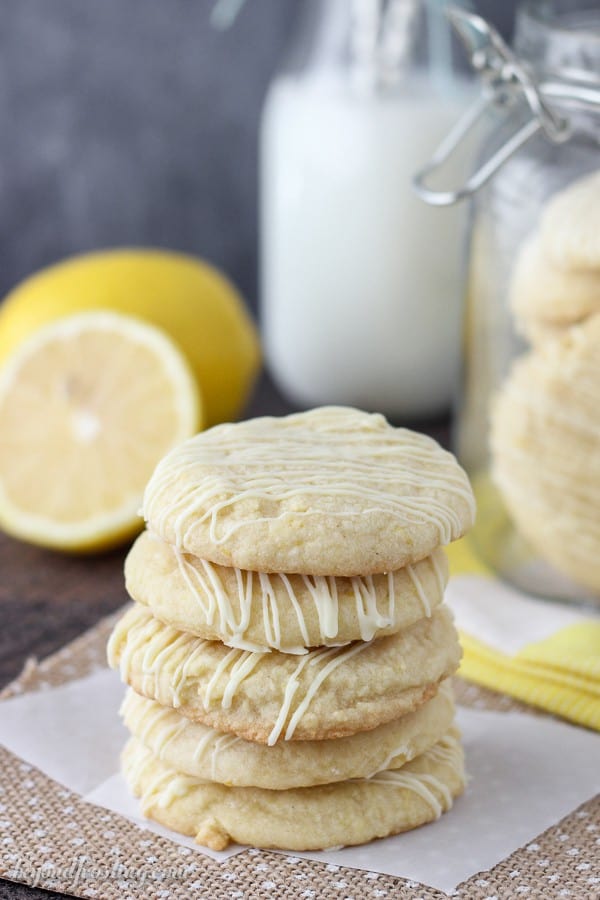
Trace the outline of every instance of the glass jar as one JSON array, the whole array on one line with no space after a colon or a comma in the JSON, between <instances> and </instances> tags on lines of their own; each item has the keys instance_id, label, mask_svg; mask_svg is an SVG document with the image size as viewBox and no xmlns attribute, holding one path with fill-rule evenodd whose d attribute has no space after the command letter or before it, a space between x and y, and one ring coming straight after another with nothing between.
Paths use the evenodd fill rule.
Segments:
<instances>
[{"instance_id":1,"label":"glass jar","mask_svg":"<svg viewBox=\"0 0 600 900\"><path fill-rule=\"evenodd\" d=\"M285 66L271 84L264 107L261 132L261 323L267 363L281 390L297 404L345 403L383 412L395 420L428 417L449 408L458 370L463 280L462 257L466 211L460 207L436 212L422 203L412 190L411 179L416 166L473 98L473 84L456 67L461 55L437 0L306 0ZM458 165L455 175L465 174L464 166Z\"/></svg>"},{"instance_id":2,"label":"glass jar","mask_svg":"<svg viewBox=\"0 0 600 900\"><path fill-rule=\"evenodd\" d=\"M456 452L471 476L478 501L478 520L471 539L480 556L509 582L535 595L575 602L600 603L600 380L595 404L590 379L600 375L600 328L592 320L600 308L600 261L577 251L598 232L592 208L600 209L600 180L581 181L600 170L600 6L556 1L527 3L518 11L514 43L515 56L500 43L499 60L494 57L486 72L494 90L505 91L495 127L483 146L480 163L491 163L472 199L466 308L464 369L456 432ZM554 131L544 128L544 117L550 116Z\"/></svg>"}]
</instances>

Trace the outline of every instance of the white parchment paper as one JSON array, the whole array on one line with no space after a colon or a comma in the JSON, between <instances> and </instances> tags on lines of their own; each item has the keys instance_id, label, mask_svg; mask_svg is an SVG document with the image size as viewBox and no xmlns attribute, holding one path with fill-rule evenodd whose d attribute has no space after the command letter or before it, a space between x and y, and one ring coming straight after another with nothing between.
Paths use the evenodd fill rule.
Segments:
<instances>
[{"instance_id":1,"label":"white parchment paper","mask_svg":"<svg viewBox=\"0 0 600 900\"><path fill-rule=\"evenodd\" d=\"M452 577L446 589L445 601L453 611L457 628L488 645L510 656L516 654L526 645L547 639L566 627L600 619L600 612L590 609L581 610L577 608L530 597L499 580L469 574Z\"/></svg>"},{"instance_id":2,"label":"white parchment paper","mask_svg":"<svg viewBox=\"0 0 600 900\"><path fill-rule=\"evenodd\" d=\"M477 711L462 708L458 717L463 734L470 780L465 795L457 800L452 811L436 822L415 831L362 846L333 851L293 854L325 862L409 878L448 892L476 872L486 870L529 841L600 790L600 735L555 721L518 714ZM243 850L236 846L220 853L198 848L191 839L181 837L141 818L137 802L131 797L118 771L118 756L127 734L117 715L124 690L115 673L105 669L85 678L54 689L9 699L0 704L0 743L59 782L81 794L88 801L120 813L156 833L220 861Z\"/></svg>"}]
</instances>

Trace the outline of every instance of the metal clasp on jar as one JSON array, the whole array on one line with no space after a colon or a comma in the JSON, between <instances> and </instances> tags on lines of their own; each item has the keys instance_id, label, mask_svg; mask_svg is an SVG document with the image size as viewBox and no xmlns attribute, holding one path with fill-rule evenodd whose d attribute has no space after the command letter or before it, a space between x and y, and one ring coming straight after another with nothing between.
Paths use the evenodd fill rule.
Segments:
<instances>
[{"instance_id":1,"label":"metal clasp on jar","mask_svg":"<svg viewBox=\"0 0 600 900\"><path fill-rule=\"evenodd\" d=\"M447 16L467 47L471 63L483 79L483 92L456 124L434 152L432 158L413 178L414 187L423 200L432 205L441 206L450 205L474 193L489 181L496 171L534 135L541 131L552 143L564 143L572 134L569 120L557 114L547 102L545 87L537 81L527 65L511 49L496 30L482 17L457 7L448 7ZM511 109L520 101L524 101L531 115L503 144L470 175L463 185L453 189L438 190L428 186L427 179L440 170L491 107ZM566 96L578 97L577 90L566 91ZM550 90L551 95L562 91Z\"/></svg>"}]
</instances>

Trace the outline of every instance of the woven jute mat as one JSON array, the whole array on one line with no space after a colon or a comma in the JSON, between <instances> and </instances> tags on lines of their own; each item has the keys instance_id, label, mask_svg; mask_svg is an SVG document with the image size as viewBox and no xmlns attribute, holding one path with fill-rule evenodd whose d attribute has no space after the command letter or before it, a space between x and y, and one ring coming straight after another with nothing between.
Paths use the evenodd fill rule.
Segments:
<instances>
[{"instance_id":1,"label":"woven jute mat","mask_svg":"<svg viewBox=\"0 0 600 900\"><path fill-rule=\"evenodd\" d=\"M295 898L325 900L363 900L386 898L409 900L441 900L448 895L424 885L404 879L310 861L283 854L249 849L221 863L151 833L116 814L85 802L80 797L0 747L0 877L82 897L121 900L209 898L213 900L254 900L258 898ZM452 896L477 900L527 898L592 900L600 897L600 796L590 800L489 871L479 872L457 887ZM105 666L105 645L115 619L113 615L41 663L30 659L20 676L3 691L2 698L61 685ZM465 706L504 711L527 709L508 698L456 680L457 700Z\"/></svg>"}]
</instances>

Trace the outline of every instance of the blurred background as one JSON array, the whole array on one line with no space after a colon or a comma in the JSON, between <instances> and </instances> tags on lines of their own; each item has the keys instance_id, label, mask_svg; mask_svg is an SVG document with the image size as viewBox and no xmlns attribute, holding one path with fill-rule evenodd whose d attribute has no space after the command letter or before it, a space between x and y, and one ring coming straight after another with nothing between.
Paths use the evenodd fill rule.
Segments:
<instances>
[{"instance_id":1,"label":"blurred background","mask_svg":"<svg viewBox=\"0 0 600 900\"><path fill-rule=\"evenodd\" d=\"M0 61L0 294L34 270L75 252L120 245L153 245L190 252L207 258L229 274L255 311L257 306L257 142L261 104L303 5L302 0L248 0L233 28L219 32L209 25L213 4L207 0L104 0L87 4L76 0L1 0ZM515 0L478 0L473 6L510 37L513 25Z\"/></svg>"},{"instance_id":2,"label":"blurred background","mask_svg":"<svg viewBox=\"0 0 600 900\"><path fill-rule=\"evenodd\" d=\"M530 595L598 607L600 594L600 408L593 393L600 380L600 255L596 253L600 202L600 2L587 0L246 0L231 28L215 28L212 0L0 0L0 297L11 294L0 306L0 532L44 548L91 553L124 544L139 532L141 496L157 462L179 441L217 423L333 402L384 413L393 424L415 426L455 450L473 483L479 509L477 525L452 557L453 572L478 576L493 572ZM0 640L0 679L16 673L27 655L44 655L123 602L121 551L90 564L17 544L0 533L0 600L7 608ZM487 582L472 589L473 617L460 626L469 634L485 621L481 648L472 643L473 680L497 689L500 652L515 696L597 728L598 718L582 714L598 686L585 685L581 672L599 671L597 649L565 655L560 640L533 661L541 669L525 691L503 645L509 622L524 639L531 607L511 607L494 642L495 612L507 603ZM479 92L456 31L492 67L501 101L485 112L482 132L448 168L444 188L459 188L482 159L504 161L467 203L427 205L416 193L412 179ZM567 354L573 327L590 372L580 379L579 359L555 365L546 342ZM83 257L28 280L30 274L74 254L122 246L148 249ZM532 103L515 74L522 63L546 103ZM468 14L477 11L511 43L512 51ZM489 623L478 602L488 596ZM481 661L492 647L488 671Z\"/></svg>"}]
</instances>

